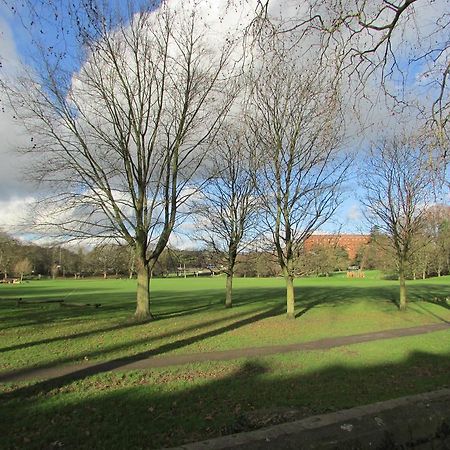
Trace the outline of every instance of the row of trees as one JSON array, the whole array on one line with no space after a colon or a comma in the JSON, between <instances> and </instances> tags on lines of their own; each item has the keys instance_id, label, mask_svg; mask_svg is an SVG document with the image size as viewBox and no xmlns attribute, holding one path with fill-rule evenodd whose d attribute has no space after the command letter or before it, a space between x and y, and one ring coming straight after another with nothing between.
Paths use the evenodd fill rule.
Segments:
<instances>
[{"instance_id":1,"label":"row of trees","mask_svg":"<svg viewBox=\"0 0 450 450\"><path fill-rule=\"evenodd\" d=\"M0 237L0 274L5 279L11 277L23 277L23 275L50 276L54 278L60 276L100 275L105 277L109 274L129 274L133 269L129 250L126 246L110 245L102 245L89 250L81 248L69 248L58 246L42 246L18 240L2 231Z\"/></svg>"},{"instance_id":2,"label":"row of trees","mask_svg":"<svg viewBox=\"0 0 450 450\"><path fill-rule=\"evenodd\" d=\"M424 279L431 276L439 276L450 273L450 211L447 206L435 206L430 208L426 214L422 229L413 237L411 253L406 264L405 269L406 276L411 279L422 278ZM364 269L380 269L387 275L397 276L398 270L396 253L388 237L380 232L380 228L375 227L371 235L370 243L359 250L354 263Z\"/></svg>"},{"instance_id":3,"label":"row of trees","mask_svg":"<svg viewBox=\"0 0 450 450\"><path fill-rule=\"evenodd\" d=\"M136 274L135 255L127 245L111 244L101 244L92 248L71 245L67 246L44 246L19 240L3 232L0 232L0 277L6 279L26 276L39 277L68 277L77 278L94 276L106 278L117 277L135 278ZM158 259L151 275L155 277L183 276L207 276L227 273L226 261L227 256L213 248L208 248L193 250L183 250L166 247ZM280 268L273 254L265 251L249 251L238 258L234 271L237 276L248 277L267 277L280 275Z\"/></svg>"},{"instance_id":4,"label":"row of trees","mask_svg":"<svg viewBox=\"0 0 450 450\"><path fill-rule=\"evenodd\" d=\"M36 277L71 277L75 278L93 276L106 278L113 277L124 277L131 278L136 277L135 253L126 245L112 244L102 244L91 247L77 246L73 245L65 246L43 246L19 240L3 232L0 232L0 276L4 279L29 275ZM190 276L201 271L206 275L220 272L222 268L221 258L211 250L181 250L166 248L162 253L155 266L152 275L158 277L163 277L176 274L182 276L186 274Z\"/></svg>"},{"instance_id":5,"label":"row of trees","mask_svg":"<svg viewBox=\"0 0 450 450\"><path fill-rule=\"evenodd\" d=\"M42 246L18 240L2 232L0 236L0 278L21 277L25 275L59 277L109 277L132 278L136 276L134 254L128 246L116 244L101 244L92 248L76 246ZM363 270L379 269L388 277L397 277L397 269L395 253L387 235L381 233L379 227L374 227L367 244L360 246L354 259L350 258L346 250L339 245L339 235L330 235L326 242L309 245L297 253L294 264L296 276L328 276L337 271L344 271L352 267ZM413 279L450 274L450 211L448 207L434 206L428 210L424 227L414 240L414 251L406 266L406 278ZM212 246L202 247L200 242L199 249L185 250L168 247L162 252L151 276L158 277L178 276L185 277L228 274L228 254ZM273 248L254 243L244 251L237 255L232 274L239 277L266 277L281 276L282 272Z\"/></svg>"},{"instance_id":6,"label":"row of trees","mask_svg":"<svg viewBox=\"0 0 450 450\"><path fill-rule=\"evenodd\" d=\"M287 29L285 21L280 28L268 15L269 3L244 28L239 20L226 28L218 14L216 28L207 20L201 2L185 2L181 8L165 0L158 5L129 4L127 9L112 10L103 2L74 2L72 6L40 1L55 13L56 36L65 36L71 29L69 46L36 45L39 59L2 84L18 117L22 118L33 143L27 150L35 176L50 194L44 196L33 215L35 231L68 239L96 238L106 242L115 238L131 249L138 281L136 319L150 318L150 277L167 247L172 231L182 219L196 221L200 239L226 257L227 288L226 305L232 306L232 280L238 255L259 236L273 248L286 285L288 317L295 317L293 280L298 272L297 262L305 239L332 217L341 202L352 159L345 147L347 119L344 98L350 88L344 84L343 68L353 64L354 54L347 54L349 40L338 39L328 26L350 30L355 16L362 29L377 31L380 25L365 18L363 11L334 23L332 7ZM437 140L421 136L421 144L407 136L379 144L365 163L364 176L368 219L381 228L395 250L401 283L401 306L407 301L404 283L406 262L412 258L413 240L422 227L425 207L429 204L434 172L433 147ZM391 8L399 18L408 6ZM390 50L390 33L380 42ZM378 49L358 52L362 59ZM225 16L233 2L221 5ZM360 75L361 63L356 63L353 74ZM395 28L396 20L386 25L386 32ZM40 14L34 6L26 14ZM24 23L39 23L40 16ZM319 4L311 2L308 14Z\"/></svg>"}]
</instances>

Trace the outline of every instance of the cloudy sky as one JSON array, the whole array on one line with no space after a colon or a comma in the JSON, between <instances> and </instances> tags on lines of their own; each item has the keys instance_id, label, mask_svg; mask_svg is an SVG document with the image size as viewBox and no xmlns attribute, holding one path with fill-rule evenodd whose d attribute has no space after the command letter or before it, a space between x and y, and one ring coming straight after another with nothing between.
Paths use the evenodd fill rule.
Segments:
<instances>
[{"instance_id":1,"label":"cloudy sky","mask_svg":"<svg viewBox=\"0 0 450 450\"><path fill-rule=\"evenodd\" d=\"M1 101L0 106L0 227L7 231L14 233L17 225L23 218L25 208L37 195L36 187L26 180L23 173L27 166L26 161L17 150L30 143L30 138L20 124L8 106L5 98L0 96ZM20 28L20 23L17 18L4 3L0 1L0 76L26 59L32 45ZM229 14L225 14L225 5L230 3L226 0L217 0L212 3L207 2L202 5L201 14L210 25L212 30L225 29L244 24L250 19L256 1L238 2ZM367 226L363 224L355 184L350 183L348 187L347 198L334 221L324 228L327 231L367 232ZM370 113L371 125L379 122L378 127L392 128L392 121L397 119L388 118L390 124L386 122L386 110L382 101ZM286 0L272 1L272 8L277 14L281 11L288 15L291 11L298 15L298 2ZM431 10L429 6L419 16L424 23L432 24L441 12L436 7ZM186 0L172 0L173 5L178 8L186 8ZM174 238L176 244L184 246L189 245L181 233L178 238ZM353 135L352 146L363 145L362 140ZM416 66L418 87L423 67ZM374 86L373 98L377 98L377 87ZM359 131L356 127L353 132L356 136ZM409 38L403 34L402 39ZM214 35L210 39L217 39Z\"/></svg>"},{"instance_id":2,"label":"cloudy sky","mask_svg":"<svg viewBox=\"0 0 450 450\"><path fill-rule=\"evenodd\" d=\"M34 187L24 180L23 173L27 163L17 150L26 144L29 139L25 131L8 106L6 99L0 95L0 212L0 224L5 230L14 226L21 219L24 204L28 203L33 198L34 192ZM9 14L2 2L0 8L0 60L3 70L16 65L20 59L9 23Z\"/></svg>"}]
</instances>

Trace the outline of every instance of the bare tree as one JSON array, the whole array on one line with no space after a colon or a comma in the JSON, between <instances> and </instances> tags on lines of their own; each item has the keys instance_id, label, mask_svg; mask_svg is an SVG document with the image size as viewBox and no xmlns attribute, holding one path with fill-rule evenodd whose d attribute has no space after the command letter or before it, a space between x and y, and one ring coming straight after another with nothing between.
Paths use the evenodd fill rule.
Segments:
<instances>
[{"instance_id":1,"label":"bare tree","mask_svg":"<svg viewBox=\"0 0 450 450\"><path fill-rule=\"evenodd\" d=\"M301 45L307 40L320 41L321 58L338 58L340 67L339 76L354 78L360 82L355 85L358 91L364 90L370 77L377 79L387 94L403 106L412 101L405 94L410 86L414 86L416 96L420 92L427 103L426 110L421 111L434 127L436 140L435 145L441 146L444 159L448 151L450 102L448 81L450 76L449 42L448 38L450 26L447 0L347 0L308 0L299 5L295 2L287 0L282 11L273 0L257 0L252 30L261 46L265 47L267 36L289 33L292 47Z\"/></svg>"},{"instance_id":2,"label":"bare tree","mask_svg":"<svg viewBox=\"0 0 450 450\"><path fill-rule=\"evenodd\" d=\"M419 247L417 240L423 228L429 204L432 199L432 179L427 145L417 139L403 137L384 141L372 149L366 161L360 177L361 185L364 189L366 195L362 201L366 209L366 218L372 225L377 226L381 233L387 237L395 257L400 285L400 297L399 306L400 310L405 310L407 306L406 275L407 265Z\"/></svg>"},{"instance_id":3,"label":"bare tree","mask_svg":"<svg viewBox=\"0 0 450 450\"><path fill-rule=\"evenodd\" d=\"M196 218L198 238L219 254L224 255L226 279L226 292L225 307L232 308L232 287L237 255L253 240L258 232L257 221L259 204L255 185L254 174L256 167L254 144L243 126L229 126L223 128L217 137L215 153L211 160L209 181L200 192L200 200L193 202L193 212Z\"/></svg>"},{"instance_id":4,"label":"bare tree","mask_svg":"<svg viewBox=\"0 0 450 450\"><path fill-rule=\"evenodd\" d=\"M287 317L295 318L295 302L293 281L295 276L295 259L306 238L331 217L340 203L342 191L341 187L349 165L349 159L340 152L342 134L340 129L341 121L339 113L340 101L338 93L333 87L326 72L309 65L301 67L287 61L286 53L282 52L258 69L258 75L254 82L254 91L249 107L250 114L249 121L260 147L261 168L258 172L257 184L264 208L265 222L272 235L279 263L286 281L287 295Z\"/></svg>"},{"instance_id":5,"label":"bare tree","mask_svg":"<svg viewBox=\"0 0 450 450\"><path fill-rule=\"evenodd\" d=\"M7 279L9 273L12 269L14 263L15 263L18 246L19 245L17 241L6 233L0 230L0 270L3 274L4 279Z\"/></svg>"},{"instance_id":6,"label":"bare tree","mask_svg":"<svg viewBox=\"0 0 450 450\"><path fill-rule=\"evenodd\" d=\"M428 260L428 267L430 273L437 273L438 277L444 272L449 273L450 265L450 206L442 204L437 204L430 207L426 214L423 239L427 242L424 250L422 250L423 260Z\"/></svg>"},{"instance_id":7,"label":"bare tree","mask_svg":"<svg viewBox=\"0 0 450 450\"><path fill-rule=\"evenodd\" d=\"M20 276L20 280L22 283L24 275L27 275L31 273L33 268L32 264L28 258L23 258L16 263L14 267L14 272L18 275Z\"/></svg>"},{"instance_id":8,"label":"bare tree","mask_svg":"<svg viewBox=\"0 0 450 450\"><path fill-rule=\"evenodd\" d=\"M81 11L72 19L85 21L72 48L77 44L78 60L73 59L70 71L55 54L42 47L42 63L18 77L17 82L4 85L16 109L33 136L32 148L28 150L34 176L52 193L46 197L36 224L48 234L54 227L62 237L79 239L88 238L119 239L134 249L137 278L137 305L135 315L137 319L151 318L149 284L151 270L163 250L176 223L177 211L195 190L195 176L210 143L227 112L233 99L232 65L229 59L233 45L230 39L212 48L206 36L205 26L194 10L172 11L167 2L163 2L156 11L125 9L130 12L123 21L102 13L101 2L83 2Z\"/></svg>"}]
</instances>

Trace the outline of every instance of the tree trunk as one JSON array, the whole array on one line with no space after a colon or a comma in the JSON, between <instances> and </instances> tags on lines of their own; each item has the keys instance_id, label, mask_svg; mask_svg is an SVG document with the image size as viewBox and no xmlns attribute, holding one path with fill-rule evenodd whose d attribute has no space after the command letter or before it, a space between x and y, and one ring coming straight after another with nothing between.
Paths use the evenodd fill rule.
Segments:
<instances>
[{"instance_id":1,"label":"tree trunk","mask_svg":"<svg viewBox=\"0 0 450 450\"><path fill-rule=\"evenodd\" d=\"M232 244L229 248L228 253L227 269L226 274L227 275L226 280L226 291L225 308L232 308L232 290L234 271L235 263L237 255L237 246Z\"/></svg>"},{"instance_id":2,"label":"tree trunk","mask_svg":"<svg viewBox=\"0 0 450 450\"><path fill-rule=\"evenodd\" d=\"M233 279L233 275L232 271L227 273L226 282L226 292L225 307L227 308L231 308L232 306L232 289Z\"/></svg>"},{"instance_id":3,"label":"tree trunk","mask_svg":"<svg viewBox=\"0 0 450 450\"><path fill-rule=\"evenodd\" d=\"M295 298L293 281L293 277L290 275L285 275L286 284L287 306L287 318L292 319L296 318L295 317Z\"/></svg>"},{"instance_id":4,"label":"tree trunk","mask_svg":"<svg viewBox=\"0 0 450 450\"><path fill-rule=\"evenodd\" d=\"M137 301L136 310L134 316L139 321L147 320L152 318L150 311L150 274L149 265L147 261L140 255L137 259L136 270L137 268Z\"/></svg>"},{"instance_id":5,"label":"tree trunk","mask_svg":"<svg viewBox=\"0 0 450 450\"><path fill-rule=\"evenodd\" d=\"M399 273L400 289L400 296L399 309L403 311L406 310L407 304L407 295L405 277L404 267L403 263L400 263Z\"/></svg>"}]
</instances>

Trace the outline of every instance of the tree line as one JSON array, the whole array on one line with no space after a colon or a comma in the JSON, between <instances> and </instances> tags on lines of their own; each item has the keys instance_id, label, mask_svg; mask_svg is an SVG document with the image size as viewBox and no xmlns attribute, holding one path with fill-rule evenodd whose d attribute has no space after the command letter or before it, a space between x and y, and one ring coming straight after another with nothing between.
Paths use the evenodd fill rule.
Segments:
<instances>
[{"instance_id":1,"label":"tree line","mask_svg":"<svg viewBox=\"0 0 450 450\"><path fill-rule=\"evenodd\" d=\"M4 232L0 232L0 278L9 279L14 277L22 279L99 277L104 279L117 278L136 278L136 273L134 254L127 245L113 244L101 244L93 247L71 246L45 246L19 240ZM388 236L382 233L379 227L374 226L369 236L368 242L361 245L352 260L345 248L339 245L339 234L327 236L326 242L319 242L302 248L297 254L294 265L296 277L315 276L332 276L334 272L376 270L380 270L386 278L398 278L395 250L390 244ZM415 246L413 255L407 262L405 277L409 279L422 279L450 274L450 208L442 205L430 207L424 226L415 237ZM153 277L197 277L223 275L228 273L227 263L228 257L227 253L211 246L199 245L198 249L179 249L169 246L163 251L151 275ZM273 249L259 247L255 245L237 255L232 275L239 277L282 277L282 271Z\"/></svg>"}]
</instances>

